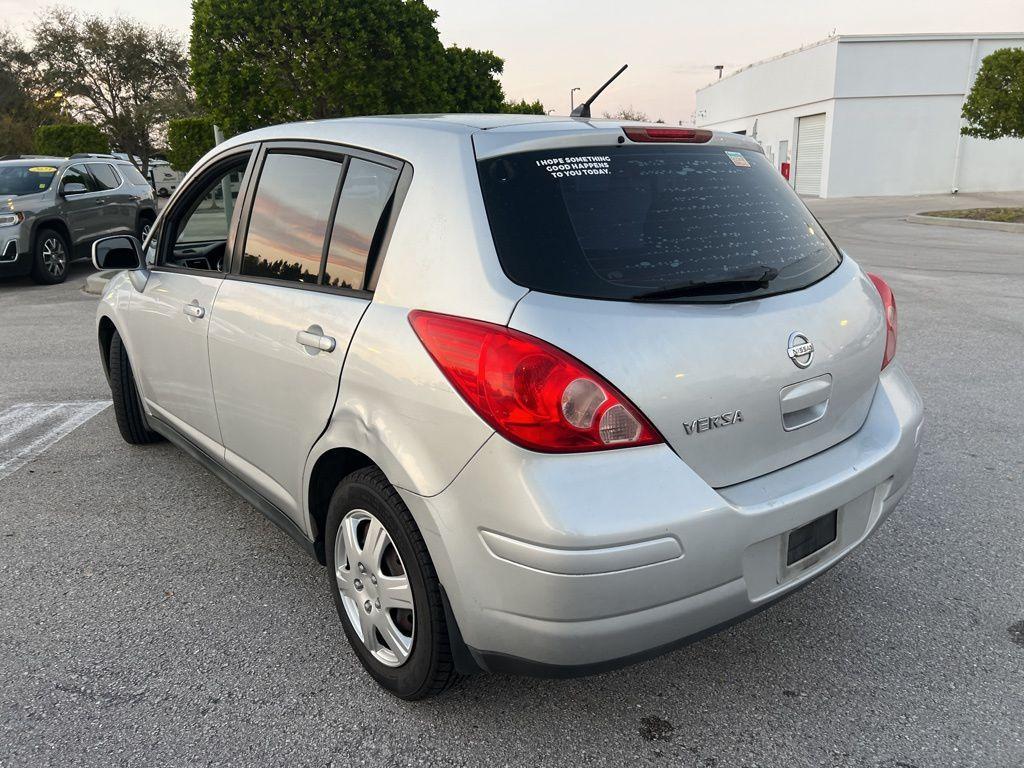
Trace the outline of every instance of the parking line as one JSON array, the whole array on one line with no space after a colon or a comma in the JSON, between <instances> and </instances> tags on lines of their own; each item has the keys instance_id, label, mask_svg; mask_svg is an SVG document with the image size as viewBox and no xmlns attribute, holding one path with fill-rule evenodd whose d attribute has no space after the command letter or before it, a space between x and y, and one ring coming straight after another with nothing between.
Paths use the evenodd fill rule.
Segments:
<instances>
[{"instance_id":1,"label":"parking line","mask_svg":"<svg viewBox=\"0 0 1024 768\"><path fill-rule=\"evenodd\" d=\"M111 405L111 401L77 401L60 403L25 403L14 405L0 412L0 480L5 478L45 451L74 430Z\"/></svg>"}]
</instances>

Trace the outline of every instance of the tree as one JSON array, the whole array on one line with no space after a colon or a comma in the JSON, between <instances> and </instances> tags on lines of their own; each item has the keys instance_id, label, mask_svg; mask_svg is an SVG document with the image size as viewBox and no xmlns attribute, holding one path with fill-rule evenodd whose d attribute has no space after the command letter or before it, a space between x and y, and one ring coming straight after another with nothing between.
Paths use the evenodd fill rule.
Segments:
<instances>
[{"instance_id":1,"label":"tree","mask_svg":"<svg viewBox=\"0 0 1024 768\"><path fill-rule=\"evenodd\" d=\"M962 116L968 122L960 131L965 135L988 139L1007 137L1024 138L1024 49L1018 48L999 49L984 58L972 88L963 106Z\"/></svg>"},{"instance_id":2,"label":"tree","mask_svg":"<svg viewBox=\"0 0 1024 768\"><path fill-rule=\"evenodd\" d=\"M619 109L613 113L603 112L603 117L607 119L613 119L626 121L649 122L650 118L645 112L635 109L632 105Z\"/></svg>"},{"instance_id":3,"label":"tree","mask_svg":"<svg viewBox=\"0 0 1024 768\"><path fill-rule=\"evenodd\" d=\"M524 99L517 101L505 101L501 106L499 112L513 114L522 114L545 115L546 111L543 103L538 100L532 102L528 102Z\"/></svg>"},{"instance_id":4,"label":"tree","mask_svg":"<svg viewBox=\"0 0 1024 768\"><path fill-rule=\"evenodd\" d=\"M42 97L38 90L37 74L32 54L10 30L0 28L0 155L12 153L31 153L33 149L33 135L36 128L44 121L54 122L60 118L58 102Z\"/></svg>"},{"instance_id":5,"label":"tree","mask_svg":"<svg viewBox=\"0 0 1024 768\"><path fill-rule=\"evenodd\" d=\"M265 125L290 121L367 114L441 111L446 103L445 50L433 25L437 14L420 0L351 0L330 3L323 0L291 0L285 3L268 3L263 0L194 0L191 46L192 77L200 107L230 134Z\"/></svg>"},{"instance_id":6,"label":"tree","mask_svg":"<svg viewBox=\"0 0 1024 768\"><path fill-rule=\"evenodd\" d=\"M492 52L451 46L445 50L446 69L447 73L446 86L448 101L443 111L485 113L496 113L501 111L504 103L504 93L496 76L502 73L505 62Z\"/></svg>"},{"instance_id":7,"label":"tree","mask_svg":"<svg viewBox=\"0 0 1024 768\"><path fill-rule=\"evenodd\" d=\"M127 153L143 175L147 174L149 161L159 143L162 127L168 119L185 113L189 109L188 66L182 42L163 30L149 28L126 18L105 19L99 16L80 16L60 7L47 11L38 21L33 31L35 46L33 53L38 62L41 83L52 92L60 91L74 116L98 126L115 148Z\"/></svg>"},{"instance_id":8,"label":"tree","mask_svg":"<svg viewBox=\"0 0 1024 768\"><path fill-rule=\"evenodd\" d=\"M40 154L60 156L68 156L78 153L109 153L109 144L105 136L96 126L82 123L62 124L41 126L35 132L34 139L35 151Z\"/></svg>"},{"instance_id":9,"label":"tree","mask_svg":"<svg viewBox=\"0 0 1024 768\"><path fill-rule=\"evenodd\" d=\"M167 159L175 170L187 171L207 152L214 147L213 121L203 116L196 118L182 118L169 121L167 133L168 143Z\"/></svg>"},{"instance_id":10,"label":"tree","mask_svg":"<svg viewBox=\"0 0 1024 768\"><path fill-rule=\"evenodd\" d=\"M457 111L502 112L505 97L497 77L502 72L504 61L492 52L441 44L435 25L437 14L421 0L292 0L273 4L262 0L193 0L191 55L192 80L200 108L229 134L280 122L360 115Z\"/></svg>"}]
</instances>

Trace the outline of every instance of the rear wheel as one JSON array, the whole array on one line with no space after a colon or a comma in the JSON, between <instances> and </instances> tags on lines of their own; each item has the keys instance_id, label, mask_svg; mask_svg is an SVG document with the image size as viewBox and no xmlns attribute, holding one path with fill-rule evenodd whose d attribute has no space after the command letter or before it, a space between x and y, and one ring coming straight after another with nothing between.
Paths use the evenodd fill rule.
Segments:
<instances>
[{"instance_id":1,"label":"rear wheel","mask_svg":"<svg viewBox=\"0 0 1024 768\"><path fill-rule=\"evenodd\" d=\"M153 224L153 219L148 216L142 216L139 220L137 231L137 235L140 243L144 243L149 234Z\"/></svg>"},{"instance_id":2,"label":"rear wheel","mask_svg":"<svg viewBox=\"0 0 1024 768\"><path fill-rule=\"evenodd\" d=\"M67 278L68 265L70 257L70 248L63 234L54 229L43 227L37 234L33 251L33 257L30 275L33 280L40 284L55 284L63 282Z\"/></svg>"},{"instance_id":3,"label":"rear wheel","mask_svg":"<svg viewBox=\"0 0 1024 768\"><path fill-rule=\"evenodd\" d=\"M130 444L149 444L162 440L160 435L147 428L140 399L126 350L119 334L115 330L110 343L109 366L110 385L117 424L123 439Z\"/></svg>"},{"instance_id":4,"label":"rear wheel","mask_svg":"<svg viewBox=\"0 0 1024 768\"><path fill-rule=\"evenodd\" d=\"M415 700L435 695L447 689L456 678L441 598L440 585L422 537L401 497L378 468L368 467L353 473L338 486L330 502L325 539L330 588L346 635L364 668L380 685L402 699Z\"/></svg>"}]
</instances>

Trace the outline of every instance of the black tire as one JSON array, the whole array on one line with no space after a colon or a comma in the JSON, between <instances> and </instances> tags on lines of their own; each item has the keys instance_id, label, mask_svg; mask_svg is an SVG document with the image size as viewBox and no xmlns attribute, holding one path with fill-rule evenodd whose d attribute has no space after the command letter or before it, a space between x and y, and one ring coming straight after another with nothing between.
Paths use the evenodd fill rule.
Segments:
<instances>
[{"instance_id":1,"label":"black tire","mask_svg":"<svg viewBox=\"0 0 1024 768\"><path fill-rule=\"evenodd\" d=\"M144 243L149 230L154 222L154 218L150 215L144 214L139 217L136 235L140 243Z\"/></svg>"},{"instance_id":2,"label":"black tire","mask_svg":"<svg viewBox=\"0 0 1024 768\"><path fill-rule=\"evenodd\" d=\"M66 238L58 230L47 227L43 227L37 232L33 248L30 276L33 281L39 284L50 285L61 283L66 279L68 272L68 265L71 259L71 250Z\"/></svg>"},{"instance_id":3,"label":"black tire","mask_svg":"<svg viewBox=\"0 0 1024 768\"><path fill-rule=\"evenodd\" d=\"M438 578L422 536L402 498L378 468L368 467L350 474L336 489L331 500L326 522L325 541L329 585L346 637L366 671L385 689L404 700L419 700L443 693L457 678L452 656ZM406 661L399 667L387 666L374 657L355 631L346 613L336 579L335 542L343 519L348 512L357 509L367 510L382 523L400 556L412 590L415 620L412 649Z\"/></svg>"},{"instance_id":4,"label":"black tire","mask_svg":"<svg viewBox=\"0 0 1024 768\"><path fill-rule=\"evenodd\" d=\"M148 429L126 350L119 334L115 330L110 343L109 368L110 385L116 420L121 435L127 443L136 445L149 444L163 440L160 435Z\"/></svg>"}]
</instances>

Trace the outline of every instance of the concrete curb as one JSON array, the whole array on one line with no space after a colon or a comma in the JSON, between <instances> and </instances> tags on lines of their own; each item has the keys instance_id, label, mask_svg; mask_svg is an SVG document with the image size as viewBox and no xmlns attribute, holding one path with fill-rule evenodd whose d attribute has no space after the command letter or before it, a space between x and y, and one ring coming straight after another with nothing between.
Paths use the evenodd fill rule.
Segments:
<instances>
[{"instance_id":1,"label":"concrete curb","mask_svg":"<svg viewBox=\"0 0 1024 768\"><path fill-rule=\"evenodd\" d=\"M95 295L102 295L109 280L121 270L102 270L89 275L84 282L82 290L87 293Z\"/></svg>"},{"instance_id":2,"label":"concrete curb","mask_svg":"<svg viewBox=\"0 0 1024 768\"><path fill-rule=\"evenodd\" d=\"M1008 222L995 222L979 220L947 218L917 214L911 214L906 217L906 221L911 223L961 228L983 229L1024 234L1024 224Z\"/></svg>"}]
</instances>

